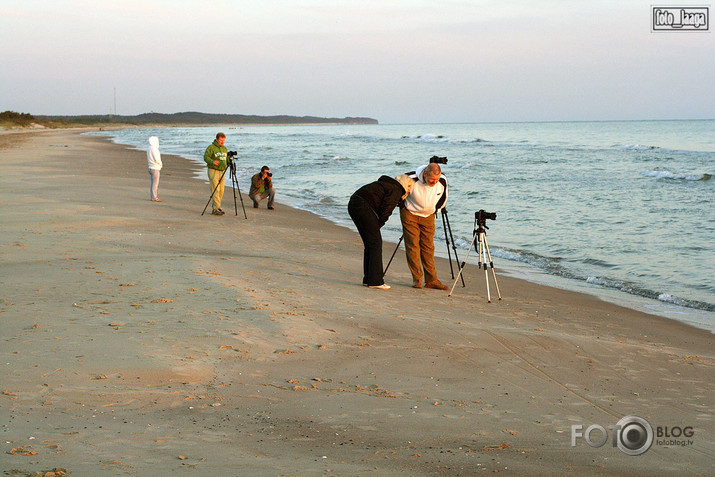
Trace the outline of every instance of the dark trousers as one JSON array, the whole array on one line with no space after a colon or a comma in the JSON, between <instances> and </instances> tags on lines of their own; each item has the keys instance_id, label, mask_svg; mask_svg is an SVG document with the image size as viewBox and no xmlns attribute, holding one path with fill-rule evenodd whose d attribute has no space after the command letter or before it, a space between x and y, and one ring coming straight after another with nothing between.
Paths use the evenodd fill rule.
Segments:
<instances>
[{"instance_id":1,"label":"dark trousers","mask_svg":"<svg viewBox=\"0 0 715 477\"><path fill-rule=\"evenodd\" d=\"M363 274L363 284L370 286L378 286L384 283L383 277L382 254L382 241L377 214L372 209L361 197L354 195L349 199L348 210L349 214L356 226L364 244Z\"/></svg>"}]
</instances>

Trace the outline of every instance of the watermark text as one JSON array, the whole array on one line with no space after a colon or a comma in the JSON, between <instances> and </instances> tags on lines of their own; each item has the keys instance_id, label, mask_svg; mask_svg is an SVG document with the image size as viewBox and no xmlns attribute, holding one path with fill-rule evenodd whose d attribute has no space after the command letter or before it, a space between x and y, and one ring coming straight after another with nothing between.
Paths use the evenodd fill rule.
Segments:
<instances>
[{"instance_id":1,"label":"watermark text","mask_svg":"<svg viewBox=\"0 0 715 477\"><path fill-rule=\"evenodd\" d=\"M662 6L652 6L652 31L656 32L665 31L709 31L709 7L684 7Z\"/></svg>"}]
</instances>

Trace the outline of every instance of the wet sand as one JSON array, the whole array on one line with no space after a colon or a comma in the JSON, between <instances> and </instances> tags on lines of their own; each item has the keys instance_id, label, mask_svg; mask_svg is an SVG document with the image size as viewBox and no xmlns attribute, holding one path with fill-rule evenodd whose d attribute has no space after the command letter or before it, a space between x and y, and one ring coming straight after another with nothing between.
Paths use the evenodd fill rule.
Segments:
<instances>
[{"instance_id":1,"label":"wet sand","mask_svg":"<svg viewBox=\"0 0 715 477\"><path fill-rule=\"evenodd\" d=\"M248 220L234 215L232 191L227 187L223 203L226 216L200 215L209 195L208 185L195 178L196 164L164 154L158 203L150 202L146 154L71 130L0 134L1 229L0 371L1 471L24 475L60 468L77 475L165 475L186 470L198 475L469 475L495 472L519 475L711 475L713 458L713 335L707 331L607 303L591 296L547 287L500 275L501 301L485 302L484 274L471 265L465 270L466 289L458 285L451 298L443 291L413 289L403 253L396 255L388 273L389 292L361 287L362 245L356 232L279 203L281 178L276 176L277 210L247 208ZM656 429L693 426L689 445L655 444L643 455L630 457L610 444L592 448L581 437L571 446L571 425L614 425L628 414L642 416ZM448 262L438 259L439 276L450 285ZM387 261L395 245L386 243L384 256Z\"/></svg>"}]
</instances>

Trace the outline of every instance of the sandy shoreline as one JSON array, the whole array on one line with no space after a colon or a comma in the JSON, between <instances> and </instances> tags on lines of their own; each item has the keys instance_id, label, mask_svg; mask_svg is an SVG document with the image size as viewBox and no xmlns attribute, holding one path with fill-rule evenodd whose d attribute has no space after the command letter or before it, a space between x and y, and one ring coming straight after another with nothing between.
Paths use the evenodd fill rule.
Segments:
<instances>
[{"instance_id":1,"label":"sandy shoreline","mask_svg":"<svg viewBox=\"0 0 715 477\"><path fill-rule=\"evenodd\" d=\"M484 299L483 273L467 267L467 288L458 287L451 299L443 292L413 289L403 254L398 254L390 269L390 292L360 287L362 246L356 233L310 214L281 205L279 180L276 211L247 208L248 220L234 216L231 191L224 196L225 217L201 216L209 188L193 177L197 166L180 157L164 156L159 203L149 202L145 154L73 131L35 131L25 134L0 135L2 218L2 263L0 415L3 425L0 470L35 472L60 467L79 475L161 475L192 468L202 475L361 475L469 475L483 471L531 475L709 475L713 461L713 334L671 320L623 308L588 296L499 276L504 301L487 304ZM654 445L647 453L634 458L609 445L595 449L581 440L571 447L571 424L611 426L626 415L640 415L654 426L693 426L692 446ZM438 265L441 277L449 277L449 266L443 259ZM395 245L386 244L386 260Z\"/></svg>"}]
</instances>

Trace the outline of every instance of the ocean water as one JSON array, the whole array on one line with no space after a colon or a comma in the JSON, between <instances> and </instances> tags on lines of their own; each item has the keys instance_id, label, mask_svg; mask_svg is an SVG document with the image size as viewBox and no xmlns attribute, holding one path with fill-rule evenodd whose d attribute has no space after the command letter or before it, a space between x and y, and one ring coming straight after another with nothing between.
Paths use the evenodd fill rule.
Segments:
<instances>
[{"instance_id":1,"label":"ocean water","mask_svg":"<svg viewBox=\"0 0 715 477\"><path fill-rule=\"evenodd\" d=\"M443 169L449 180L448 218L461 260L465 257L473 236L475 212L481 209L498 214L496 220L488 222L487 238L496 267L530 280L564 288L585 291L640 310L685 321L715 331L715 151L715 120L687 121L649 121L300 126L233 126L202 128L148 128L91 133L111 136L115 142L145 149L149 135L159 135L163 154L176 154L203 164L203 152L220 129L227 134L227 148L238 151L237 175L242 193L248 191L250 177L264 165L271 166L278 202L313 212L337 223L353 227L345 207L353 191L384 174L393 176L425 165L433 154L449 158ZM396 212L383 229L383 238L397 242L401 234L399 216ZM441 217L435 242L438 254L448 256Z\"/></svg>"}]
</instances>

